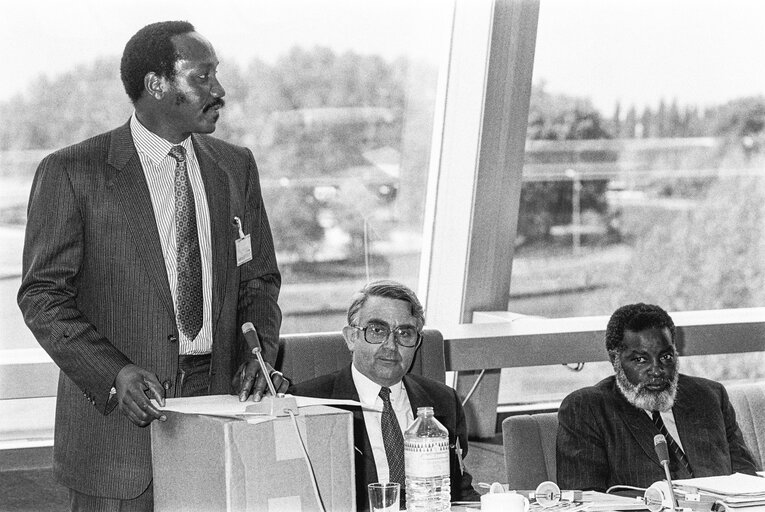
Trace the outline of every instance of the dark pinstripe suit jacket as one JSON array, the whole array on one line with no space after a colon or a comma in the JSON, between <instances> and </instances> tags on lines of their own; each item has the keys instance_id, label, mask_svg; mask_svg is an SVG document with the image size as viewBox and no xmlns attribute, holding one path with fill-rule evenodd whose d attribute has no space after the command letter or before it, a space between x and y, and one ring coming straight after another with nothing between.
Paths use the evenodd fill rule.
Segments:
<instances>
[{"instance_id":1,"label":"dark pinstripe suit jacket","mask_svg":"<svg viewBox=\"0 0 765 512\"><path fill-rule=\"evenodd\" d=\"M615 376L610 376L594 386L577 390L565 398L558 412L557 457L557 482L561 488L604 491L609 487L617 484L647 487L654 482L664 479L664 473L654 449L653 437L659 432L646 413L630 404L616 387ZM680 375L677 395L673 411L680 439L696 477L728 474L735 472L755 474L755 461L746 446L724 387L719 383L706 379Z\"/></svg>"},{"instance_id":2,"label":"dark pinstripe suit jacket","mask_svg":"<svg viewBox=\"0 0 765 512\"><path fill-rule=\"evenodd\" d=\"M454 390L443 384L418 375L410 374L404 376L403 381L415 418L419 407L434 407L434 416L449 432L449 443L453 448L458 437L465 458L468 449L467 430L464 413L460 400ZM349 407L353 414L357 503L357 510L361 511L370 509L367 494L367 485L378 481L377 473L371 446L367 433L362 410L358 407ZM329 398L359 400L359 396L354 384L350 365L342 370L292 386L288 392L296 395ZM479 496L472 486L472 476L466 471L461 474L456 453L453 449L450 453L451 492L452 501L465 500L478 500Z\"/></svg>"},{"instance_id":3,"label":"dark pinstripe suit jacket","mask_svg":"<svg viewBox=\"0 0 765 512\"><path fill-rule=\"evenodd\" d=\"M135 426L114 408L117 401L108 394L120 369L131 362L156 374L169 388L167 396L172 398L178 365L178 331L155 218L149 192L128 125L51 154L40 163L32 186L23 258L23 276L18 301L28 327L61 370L58 389L54 458L54 472L63 485L94 495L125 499L136 496L146 489L151 479L150 430ZM211 217L213 344L210 393L232 393L231 376L246 355L246 346L237 327L244 321L253 321L261 335L267 360L275 361L281 317L277 302L281 279L276 263L272 238L262 199L256 165L250 151L207 136L192 136L200 166ZM236 267L234 216L239 216L252 239L253 261Z\"/></svg>"}]
</instances>

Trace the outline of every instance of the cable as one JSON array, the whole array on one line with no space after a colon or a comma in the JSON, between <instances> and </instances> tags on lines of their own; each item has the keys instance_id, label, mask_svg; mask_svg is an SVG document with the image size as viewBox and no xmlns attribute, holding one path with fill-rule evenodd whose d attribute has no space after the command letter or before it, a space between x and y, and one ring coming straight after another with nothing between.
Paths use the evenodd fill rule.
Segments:
<instances>
[{"instance_id":1,"label":"cable","mask_svg":"<svg viewBox=\"0 0 765 512\"><path fill-rule=\"evenodd\" d=\"M614 490L632 490L637 491L644 492L647 490L644 488L637 487L626 485L614 485L606 490L606 493L610 493Z\"/></svg>"},{"instance_id":2,"label":"cable","mask_svg":"<svg viewBox=\"0 0 765 512\"><path fill-rule=\"evenodd\" d=\"M363 219L363 234L364 256L366 277L366 281L369 282L370 280L369 255L370 250L369 247L368 222L365 216Z\"/></svg>"},{"instance_id":3,"label":"cable","mask_svg":"<svg viewBox=\"0 0 765 512\"><path fill-rule=\"evenodd\" d=\"M468 393L462 402L462 406L464 407L480 383L486 371L484 368L477 377Z\"/></svg>"},{"instance_id":4,"label":"cable","mask_svg":"<svg viewBox=\"0 0 765 512\"><path fill-rule=\"evenodd\" d=\"M580 362L576 363L563 363L563 367L564 366L568 369L575 372L579 372L583 370L585 366L585 362ZM573 364L576 366L571 366Z\"/></svg>"},{"instance_id":5,"label":"cable","mask_svg":"<svg viewBox=\"0 0 765 512\"><path fill-rule=\"evenodd\" d=\"M322 512L326 512L320 495L314 471L308 455L306 447L300 432L294 412L290 409L284 409L290 415L293 426L301 446L303 453L304 459L307 465L311 481L315 496L319 508Z\"/></svg>"}]
</instances>

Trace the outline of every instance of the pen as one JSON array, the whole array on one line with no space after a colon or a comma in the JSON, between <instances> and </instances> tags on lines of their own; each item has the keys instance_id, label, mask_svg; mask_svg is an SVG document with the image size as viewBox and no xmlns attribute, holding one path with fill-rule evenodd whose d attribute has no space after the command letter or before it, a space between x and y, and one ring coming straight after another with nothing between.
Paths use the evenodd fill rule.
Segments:
<instances>
[{"instance_id":1,"label":"pen","mask_svg":"<svg viewBox=\"0 0 765 512\"><path fill-rule=\"evenodd\" d=\"M460 442L459 437L457 437L455 443L455 452L457 456L459 464L459 466L461 474L464 474L465 470L465 468L462 456L462 450L460 446Z\"/></svg>"}]
</instances>

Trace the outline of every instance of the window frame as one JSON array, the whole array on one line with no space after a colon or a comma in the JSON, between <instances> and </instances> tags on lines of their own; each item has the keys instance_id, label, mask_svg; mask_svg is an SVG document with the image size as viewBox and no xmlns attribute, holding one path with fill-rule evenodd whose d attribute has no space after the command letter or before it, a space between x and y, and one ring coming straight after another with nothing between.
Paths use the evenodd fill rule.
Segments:
<instances>
[{"instance_id":1,"label":"window frame","mask_svg":"<svg viewBox=\"0 0 765 512\"><path fill-rule=\"evenodd\" d=\"M606 316L550 319L525 317L507 312L514 245L520 201L523 160L539 6L539 0L455 0L450 51L443 57L446 71L440 79L433 138L420 269L419 293L426 307L428 324L444 333L447 371L489 370L480 391L472 400L477 416L494 431L500 368L607 360L605 349L594 339L602 339ZM686 355L738 353L765 350L765 307L708 311L687 311L671 313L676 324L693 343L686 346ZM55 397L59 371L42 348L0 351L0 400Z\"/></svg>"}]
</instances>

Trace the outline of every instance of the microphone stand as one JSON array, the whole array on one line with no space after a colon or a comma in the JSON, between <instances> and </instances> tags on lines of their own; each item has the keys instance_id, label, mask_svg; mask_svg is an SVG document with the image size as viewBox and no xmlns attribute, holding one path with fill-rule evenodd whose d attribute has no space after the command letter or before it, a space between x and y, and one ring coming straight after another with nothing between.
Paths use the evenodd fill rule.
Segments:
<instances>
[{"instance_id":1,"label":"microphone stand","mask_svg":"<svg viewBox=\"0 0 765 512\"><path fill-rule=\"evenodd\" d=\"M669 461L661 461L662 466L664 467L666 479L668 484L669 491L672 505L672 510L674 511L676 510L677 502L674 491L671 477L669 467Z\"/></svg>"},{"instance_id":2,"label":"microphone stand","mask_svg":"<svg viewBox=\"0 0 765 512\"><path fill-rule=\"evenodd\" d=\"M671 508L673 512L677 509L678 503L675 496L669 465L668 449L665 437L661 434L657 434L654 438L654 444L660 463L664 469L670 495L671 503ZM666 453L666 458L663 454Z\"/></svg>"},{"instance_id":3,"label":"microphone stand","mask_svg":"<svg viewBox=\"0 0 765 512\"><path fill-rule=\"evenodd\" d=\"M265 362L262 356L262 350L257 332L255 328L251 322L246 322L241 328L244 336L251 350L252 354L256 355L262 374L266 381L271 396L264 396L261 401L250 404L244 409L249 413L256 413L267 414L271 416L284 416L288 415L290 410L293 414L298 414L298 408L295 397L290 396L286 396L282 393L277 393Z\"/></svg>"}]
</instances>

